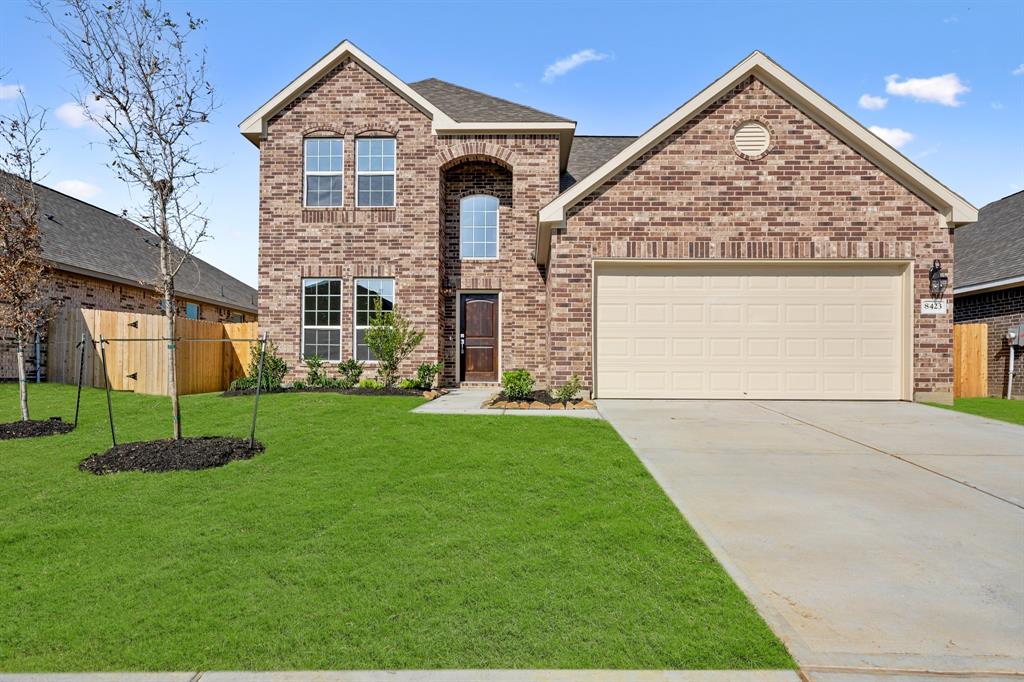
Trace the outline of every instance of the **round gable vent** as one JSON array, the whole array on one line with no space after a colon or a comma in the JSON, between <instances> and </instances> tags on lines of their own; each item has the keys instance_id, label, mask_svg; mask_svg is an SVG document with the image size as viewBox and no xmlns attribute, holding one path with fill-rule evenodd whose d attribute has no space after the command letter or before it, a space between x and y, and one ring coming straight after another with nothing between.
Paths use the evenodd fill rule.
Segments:
<instances>
[{"instance_id":1,"label":"round gable vent","mask_svg":"<svg viewBox=\"0 0 1024 682\"><path fill-rule=\"evenodd\" d=\"M770 143L770 134L768 129L761 123L754 121L748 121L737 127L734 134L734 143L737 151L746 157L759 157L768 150Z\"/></svg>"}]
</instances>

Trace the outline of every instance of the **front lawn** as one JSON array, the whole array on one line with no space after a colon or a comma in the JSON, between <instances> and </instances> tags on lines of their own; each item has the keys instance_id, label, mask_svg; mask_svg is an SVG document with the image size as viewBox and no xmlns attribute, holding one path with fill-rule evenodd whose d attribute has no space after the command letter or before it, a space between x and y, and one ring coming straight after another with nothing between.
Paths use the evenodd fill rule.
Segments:
<instances>
[{"instance_id":1,"label":"front lawn","mask_svg":"<svg viewBox=\"0 0 1024 682\"><path fill-rule=\"evenodd\" d=\"M618 436L605 422L571 419L409 414L421 399L323 394L267 395L262 399L259 437L268 449L252 459L198 472L89 474L77 470L79 460L110 445L102 390L86 391L80 428L70 435L0 442L0 671L275 669L500 668L791 668L790 656ZM246 435L253 400L206 395L183 398L185 434ZM115 393L114 406L121 441L167 437L169 408L166 399ZM33 417L74 416L73 387L31 386ZM16 385L0 385L0 423L17 418Z\"/></svg>"},{"instance_id":2,"label":"front lawn","mask_svg":"<svg viewBox=\"0 0 1024 682\"><path fill-rule=\"evenodd\" d=\"M953 406L934 404L935 406L975 415L1017 424L1024 425L1024 400L1009 400L998 398L987 398L956 398Z\"/></svg>"}]
</instances>

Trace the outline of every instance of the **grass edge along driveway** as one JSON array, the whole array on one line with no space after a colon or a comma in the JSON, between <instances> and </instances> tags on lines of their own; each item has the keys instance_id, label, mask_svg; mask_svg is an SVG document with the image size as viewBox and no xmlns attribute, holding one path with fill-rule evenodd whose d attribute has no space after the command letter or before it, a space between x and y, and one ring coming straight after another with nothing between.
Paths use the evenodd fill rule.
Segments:
<instances>
[{"instance_id":1,"label":"grass edge along driveway","mask_svg":"<svg viewBox=\"0 0 1024 682\"><path fill-rule=\"evenodd\" d=\"M927 403L932 406L1024 426L1024 400L1019 399L1007 400L1003 398L987 397L980 398L956 398L953 406L934 403Z\"/></svg>"},{"instance_id":2,"label":"grass edge along driveway","mask_svg":"<svg viewBox=\"0 0 1024 682\"><path fill-rule=\"evenodd\" d=\"M261 402L258 438L268 446L265 454L213 470L159 474L126 473L99 477L77 471L79 460L110 445L102 391L85 392L80 428L69 435L0 443L0 671L526 668L687 669L773 669L794 667L786 650L617 434L604 421L410 414L418 398L328 395L266 395ZM252 400L205 395L182 399L185 434L246 435ZM113 398L120 440L166 437L169 414L167 399L118 393ZM74 415L74 388L44 384L30 387L35 418ZM16 386L0 384L0 422L16 419Z\"/></svg>"}]
</instances>

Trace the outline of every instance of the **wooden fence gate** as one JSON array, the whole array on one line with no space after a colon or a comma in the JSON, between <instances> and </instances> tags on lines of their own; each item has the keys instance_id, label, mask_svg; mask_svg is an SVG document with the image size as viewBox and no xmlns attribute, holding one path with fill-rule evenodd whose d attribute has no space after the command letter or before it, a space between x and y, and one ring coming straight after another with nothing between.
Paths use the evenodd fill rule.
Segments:
<instances>
[{"instance_id":1,"label":"wooden fence gate","mask_svg":"<svg viewBox=\"0 0 1024 682\"><path fill-rule=\"evenodd\" d=\"M984 323L954 324L954 396L966 398L973 397L984 397L988 395L988 325Z\"/></svg>"},{"instance_id":2,"label":"wooden fence gate","mask_svg":"<svg viewBox=\"0 0 1024 682\"><path fill-rule=\"evenodd\" d=\"M50 382L77 384L81 355L77 344L84 333L86 340L83 385L104 387L103 369L100 357L99 338L123 339L106 344L106 359L111 389L167 396L168 353L167 342L163 340L166 322L164 316L89 309L64 309L50 321L47 343L47 377ZM254 339L258 336L257 323L218 323L178 318L176 322L176 334L181 340L176 343L179 394L184 395L225 390L232 380L244 375L249 362L250 343L246 341L223 342L224 339Z\"/></svg>"}]
</instances>

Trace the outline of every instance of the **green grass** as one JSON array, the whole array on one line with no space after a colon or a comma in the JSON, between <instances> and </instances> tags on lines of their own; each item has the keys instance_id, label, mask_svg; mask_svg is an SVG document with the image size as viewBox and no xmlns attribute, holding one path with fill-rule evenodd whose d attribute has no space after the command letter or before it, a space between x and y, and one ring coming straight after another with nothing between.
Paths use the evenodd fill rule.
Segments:
<instances>
[{"instance_id":1,"label":"green grass","mask_svg":"<svg viewBox=\"0 0 1024 682\"><path fill-rule=\"evenodd\" d=\"M953 406L930 403L934 406L1021 425L1024 425L1024 400L1009 400L998 398L956 398Z\"/></svg>"},{"instance_id":2,"label":"green grass","mask_svg":"<svg viewBox=\"0 0 1024 682\"><path fill-rule=\"evenodd\" d=\"M264 396L259 436L268 450L254 459L200 472L95 476L77 471L79 460L110 445L103 392L88 390L78 431L67 435L0 443L0 671L266 669L501 668L791 668L787 652L630 451L605 422L585 420L409 414L420 399L319 394ZM208 395L183 398L184 429L191 434L246 434L252 400ZM114 406L121 441L161 438L168 432L169 403L161 398L115 393ZM31 385L33 417L73 416L73 388ZM0 384L0 422L16 419L16 386Z\"/></svg>"}]
</instances>

